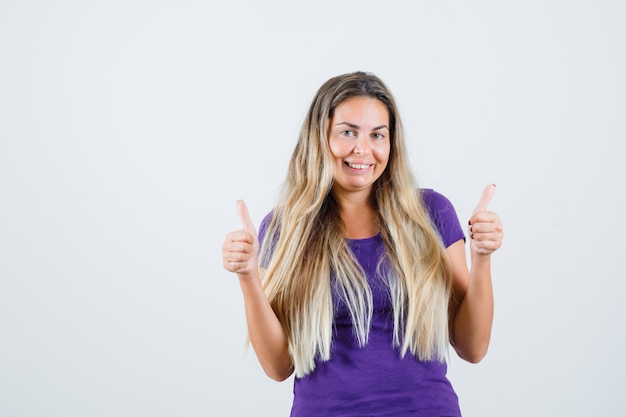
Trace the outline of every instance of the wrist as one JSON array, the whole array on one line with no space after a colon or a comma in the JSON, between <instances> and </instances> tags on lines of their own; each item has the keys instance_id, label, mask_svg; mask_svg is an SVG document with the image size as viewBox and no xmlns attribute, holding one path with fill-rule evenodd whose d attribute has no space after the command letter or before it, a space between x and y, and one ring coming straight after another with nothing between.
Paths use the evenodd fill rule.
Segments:
<instances>
[{"instance_id":1,"label":"wrist","mask_svg":"<svg viewBox=\"0 0 626 417\"><path fill-rule=\"evenodd\" d=\"M491 254L483 254L476 252L472 251L471 253L471 257L472 267L479 267L486 268L484 267L490 268L491 262Z\"/></svg>"}]
</instances>

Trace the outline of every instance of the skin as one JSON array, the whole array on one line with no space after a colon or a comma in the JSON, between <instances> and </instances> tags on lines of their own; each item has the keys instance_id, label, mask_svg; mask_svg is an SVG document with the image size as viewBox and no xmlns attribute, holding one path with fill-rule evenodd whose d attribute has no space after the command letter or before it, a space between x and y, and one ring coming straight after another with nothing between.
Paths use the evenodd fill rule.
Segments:
<instances>
[{"instance_id":1,"label":"skin","mask_svg":"<svg viewBox=\"0 0 626 417\"><path fill-rule=\"evenodd\" d=\"M485 189L476 208L470 218L468 232L470 239L470 252L471 266L468 272L463 239L458 241L448 247L446 251L451 263L453 275L453 292L450 303L451 337L451 343L460 357L471 363L476 363L483 359L487 352L490 340L494 311L494 303L491 273L491 255L502 245L503 231L502 224L497 214L486 209L495 191L495 185L490 184Z\"/></svg>"},{"instance_id":2,"label":"skin","mask_svg":"<svg viewBox=\"0 0 626 417\"><path fill-rule=\"evenodd\" d=\"M330 150L333 156L334 184L332 192L339 205L339 212L346 228L346 238L356 239L369 237L378 233L376 226L376 215L371 200L371 194L374 183L386 168L390 153L389 117L386 107L378 100L365 97L349 98L336 107L328 132ZM460 357L472 363L479 362L486 354L490 339L494 307L491 277L491 254L501 246L503 233L499 217L486 209L495 191L495 185L488 185L469 221L471 266L468 270L464 241L460 240L448 247L446 251L452 265L453 289L450 306L451 342ZM223 245L223 267L229 271L237 274L242 291L250 339L256 354L265 372L270 378L280 381L289 377L293 371L293 366L289 355L286 336L262 289L258 264L258 240L256 231L243 201L237 201L237 209L244 228L228 234Z\"/></svg>"},{"instance_id":3,"label":"skin","mask_svg":"<svg viewBox=\"0 0 626 417\"><path fill-rule=\"evenodd\" d=\"M388 112L386 106L378 100L367 97L355 97L346 100L337 106L331 119L328 135L330 148L333 158L334 183L332 192L339 205L339 212L346 228L346 237L354 239L370 237L378 233L375 220L376 214L371 203L371 194L374 183L382 174L387 166L391 149Z\"/></svg>"},{"instance_id":4,"label":"skin","mask_svg":"<svg viewBox=\"0 0 626 417\"><path fill-rule=\"evenodd\" d=\"M238 277L243 296L249 337L258 359L265 373L274 380L281 381L289 377L293 371L293 366L288 350L287 339L282 327L262 289L258 263L258 256L259 244L256 230L251 220L246 206L243 201L237 201L237 210L243 226L242 230L238 230L228 234L223 245L223 265L228 271L236 273Z\"/></svg>"}]
</instances>

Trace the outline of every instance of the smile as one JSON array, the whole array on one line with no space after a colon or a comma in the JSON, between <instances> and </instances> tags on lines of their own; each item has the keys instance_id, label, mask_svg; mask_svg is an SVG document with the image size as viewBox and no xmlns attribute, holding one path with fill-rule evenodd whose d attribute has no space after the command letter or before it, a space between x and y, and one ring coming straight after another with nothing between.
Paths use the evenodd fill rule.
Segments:
<instances>
[{"instance_id":1,"label":"smile","mask_svg":"<svg viewBox=\"0 0 626 417\"><path fill-rule=\"evenodd\" d=\"M372 164L359 164L346 162L346 163L350 168L357 169L365 169L370 167L374 165Z\"/></svg>"}]
</instances>

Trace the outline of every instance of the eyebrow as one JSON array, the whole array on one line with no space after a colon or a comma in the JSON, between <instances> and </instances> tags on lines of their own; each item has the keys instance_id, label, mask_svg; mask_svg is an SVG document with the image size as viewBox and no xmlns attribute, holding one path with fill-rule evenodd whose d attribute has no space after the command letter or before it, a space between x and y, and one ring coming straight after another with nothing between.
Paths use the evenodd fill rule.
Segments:
<instances>
[{"instance_id":1,"label":"eyebrow","mask_svg":"<svg viewBox=\"0 0 626 417\"><path fill-rule=\"evenodd\" d=\"M346 125L349 127L354 129L358 129L360 128L359 126L352 123L346 122L341 122L334 125L337 126L342 125ZM388 126L386 125L382 125L375 127L372 129L373 131L378 130L385 128L385 129L390 130Z\"/></svg>"}]
</instances>

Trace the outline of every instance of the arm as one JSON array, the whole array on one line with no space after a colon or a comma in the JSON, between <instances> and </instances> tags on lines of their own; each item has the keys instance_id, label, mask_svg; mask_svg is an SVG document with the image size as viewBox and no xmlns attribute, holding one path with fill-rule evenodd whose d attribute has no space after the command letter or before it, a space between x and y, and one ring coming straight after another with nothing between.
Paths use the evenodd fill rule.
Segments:
<instances>
[{"instance_id":1,"label":"arm","mask_svg":"<svg viewBox=\"0 0 626 417\"><path fill-rule=\"evenodd\" d=\"M238 274L239 280L243 295L245 307L246 318L250 340L261 365L267 375L274 380L281 381L287 379L294 370L288 348L286 336L280 323L269 303L261 286L258 271L256 272L248 275Z\"/></svg>"},{"instance_id":2,"label":"arm","mask_svg":"<svg viewBox=\"0 0 626 417\"><path fill-rule=\"evenodd\" d=\"M451 262L453 278L453 292L450 305L451 335L451 342L460 357L472 363L477 363L486 355L490 341L494 310L494 302L491 275L491 254L501 246L502 238L502 227L499 217L494 213L486 210L487 205L494 191L494 186L488 186L483 194L481 201L471 217L469 233L470 239L471 267L468 272L463 241L458 241L447 248L447 253Z\"/></svg>"},{"instance_id":3,"label":"arm","mask_svg":"<svg viewBox=\"0 0 626 417\"><path fill-rule=\"evenodd\" d=\"M486 355L490 339L494 310L494 304L490 268L490 259L480 259L476 262L472 261L472 269L468 272L466 260L464 243L461 239L446 249L452 266L453 276L453 293L450 305L451 329L451 342L457 353L462 358L473 363L477 363Z\"/></svg>"},{"instance_id":4,"label":"arm","mask_svg":"<svg viewBox=\"0 0 626 417\"><path fill-rule=\"evenodd\" d=\"M243 295L248 331L251 343L262 367L267 375L274 380L281 381L289 377L294 370L288 348L286 335L262 288L258 263L258 252L259 244L255 229L249 217L247 209L243 202L238 202L238 211L244 225L244 229L229 233L223 245L223 262L224 268L237 274Z\"/></svg>"}]
</instances>

